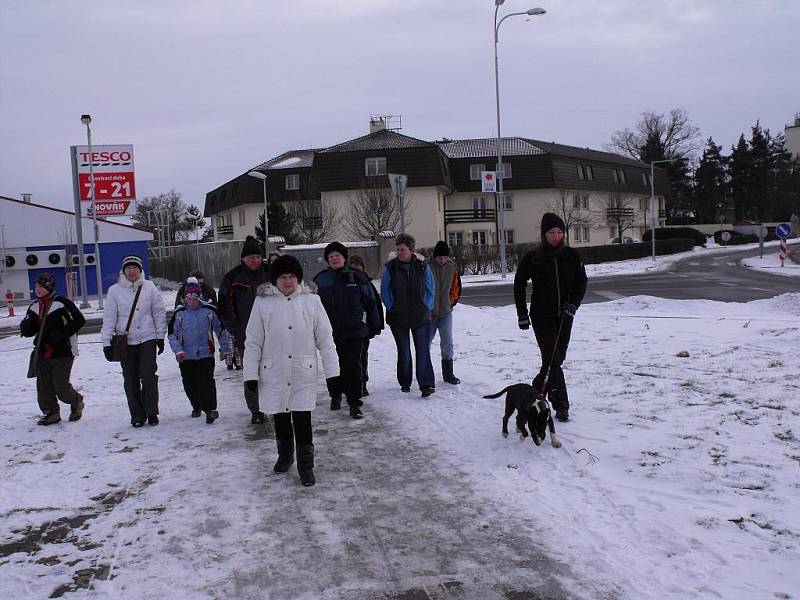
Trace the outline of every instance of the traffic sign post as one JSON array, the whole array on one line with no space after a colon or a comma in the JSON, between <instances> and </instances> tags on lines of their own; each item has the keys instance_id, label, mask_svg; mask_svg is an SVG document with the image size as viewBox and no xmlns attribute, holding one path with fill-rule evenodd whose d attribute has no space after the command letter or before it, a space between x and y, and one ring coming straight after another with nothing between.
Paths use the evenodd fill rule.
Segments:
<instances>
[{"instance_id":1,"label":"traffic sign post","mask_svg":"<svg viewBox=\"0 0 800 600\"><path fill-rule=\"evenodd\" d=\"M723 231L720 236L721 240L723 243L723 245L727 245L726 244L731 238L731 233L727 231Z\"/></svg>"},{"instance_id":2,"label":"traffic sign post","mask_svg":"<svg viewBox=\"0 0 800 600\"><path fill-rule=\"evenodd\" d=\"M767 235L768 230L766 226L760 225L755 229L755 234L757 235L759 242L760 258L763 258L763 254L764 240Z\"/></svg>"},{"instance_id":3,"label":"traffic sign post","mask_svg":"<svg viewBox=\"0 0 800 600\"><path fill-rule=\"evenodd\" d=\"M775 229L776 236L780 238L779 247L779 256L781 264L783 268L787 252L787 248L786 239L792 234L792 228L790 223L780 223Z\"/></svg>"}]
</instances>

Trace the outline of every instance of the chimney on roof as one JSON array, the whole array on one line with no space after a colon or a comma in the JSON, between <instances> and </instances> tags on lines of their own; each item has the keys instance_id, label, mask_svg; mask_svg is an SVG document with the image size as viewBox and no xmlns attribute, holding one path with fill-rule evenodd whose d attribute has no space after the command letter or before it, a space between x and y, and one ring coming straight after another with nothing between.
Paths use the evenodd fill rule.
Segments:
<instances>
[{"instance_id":1,"label":"chimney on roof","mask_svg":"<svg viewBox=\"0 0 800 600\"><path fill-rule=\"evenodd\" d=\"M369 124L369 133L372 134L379 131L386 129L386 122L384 118L376 116L371 116Z\"/></svg>"},{"instance_id":2,"label":"chimney on roof","mask_svg":"<svg viewBox=\"0 0 800 600\"><path fill-rule=\"evenodd\" d=\"M30 193L23 193L21 194L22 202L27 203L31 203L31 198L32 194Z\"/></svg>"}]
</instances>

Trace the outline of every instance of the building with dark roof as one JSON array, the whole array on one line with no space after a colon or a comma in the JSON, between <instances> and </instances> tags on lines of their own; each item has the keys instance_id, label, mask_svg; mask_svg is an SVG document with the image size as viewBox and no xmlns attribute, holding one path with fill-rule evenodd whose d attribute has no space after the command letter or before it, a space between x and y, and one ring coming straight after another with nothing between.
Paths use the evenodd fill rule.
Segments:
<instances>
[{"instance_id":1,"label":"building with dark roof","mask_svg":"<svg viewBox=\"0 0 800 600\"><path fill-rule=\"evenodd\" d=\"M337 225L329 230L329 238L350 239L353 233L346 223L364 206L362 198L376 188L388 191L388 173L407 175L406 208L406 230L417 238L419 247L431 246L441 238L452 244L494 245L498 241L496 194L481 192L481 172L496 170L496 138L425 141L371 124L371 133L322 149L288 151L254 168L267 175L267 193L270 199L283 202L289 211L305 218L310 214L319 218L336 216ZM650 165L615 154L521 137L502 138L504 219L508 243L538 242L540 216L546 211L561 213L570 228L570 243L579 246L603 244L617 235L622 221L627 235L640 235L650 223ZM212 218L218 239L241 239L252 232L263 209L263 183L245 173L207 194L205 215ZM664 194L668 185L665 173L657 168L655 186L660 224L664 225Z\"/></svg>"}]
</instances>

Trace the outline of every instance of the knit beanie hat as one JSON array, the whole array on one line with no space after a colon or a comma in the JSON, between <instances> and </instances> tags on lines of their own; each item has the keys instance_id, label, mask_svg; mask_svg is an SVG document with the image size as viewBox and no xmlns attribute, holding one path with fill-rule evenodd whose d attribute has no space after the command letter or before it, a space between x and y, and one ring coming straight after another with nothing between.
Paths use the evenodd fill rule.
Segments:
<instances>
[{"instance_id":1,"label":"knit beanie hat","mask_svg":"<svg viewBox=\"0 0 800 600\"><path fill-rule=\"evenodd\" d=\"M557 227L563 231L561 232L566 232L566 226L563 220L557 215L554 213L548 212L543 215L541 223L541 233L542 239L545 239L546 232L555 227Z\"/></svg>"},{"instance_id":2,"label":"knit beanie hat","mask_svg":"<svg viewBox=\"0 0 800 600\"><path fill-rule=\"evenodd\" d=\"M261 255L263 258L263 253L260 242L253 236L247 236L243 245L241 253L242 258L252 255Z\"/></svg>"},{"instance_id":3,"label":"knit beanie hat","mask_svg":"<svg viewBox=\"0 0 800 600\"><path fill-rule=\"evenodd\" d=\"M441 240L436 243L434 248L433 257L443 256L449 256L450 250L448 244Z\"/></svg>"},{"instance_id":4,"label":"knit beanie hat","mask_svg":"<svg viewBox=\"0 0 800 600\"><path fill-rule=\"evenodd\" d=\"M201 291L201 287L196 277L191 276L187 280L185 290L185 298L195 298L200 299L202 294Z\"/></svg>"},{"instance_id":5,"label":"knit beanie hat","mask_svg":"<svg viewBox=\"0 0 800 600\"><path fill-rule=\"evenodd\" d=\"M281 275L289 273L297 275L298 282L302 281L303 272L301 264L294 256L288 255L282 255L271 264L270 269L270 280L274 286Z\"/></svg>"},{"instance_id":6,"label":"knit beanie hat","mask_svg":"<svg viewBox=\"0 0 800 600\"><path fill-rule=\"evenodd\" d=\"M53 293L55 286L55 282L53 273L48 272L44 272L37 275L35 279L35 284L48 290L48 292Z\"/></svg>"},{"instance_id":7,"label":"knit beanie hat","mask_svg":"<svg viewBox=\"0 0 800 600\"><path fill-rule=\"evenodd\" d=\"M338 241L330 242L325 248L324 253L324 258L327 263L328 261L328 257L331 252L337 252L341 254L346 261L348 258L348 251L346 247Z\"/></svg>"},{"instance_id":8,"label":"knit beanie hat","mask_svg":"<svg viewBox=\"0 0 800 600\"><path fill-rule=\"evenodd\" d=\"M143 272L143 262L140 256L134 255L127 255L122 260L122 270L124 270L126 266L133 265L138 267Z\"/></svg>"}]
</instances>

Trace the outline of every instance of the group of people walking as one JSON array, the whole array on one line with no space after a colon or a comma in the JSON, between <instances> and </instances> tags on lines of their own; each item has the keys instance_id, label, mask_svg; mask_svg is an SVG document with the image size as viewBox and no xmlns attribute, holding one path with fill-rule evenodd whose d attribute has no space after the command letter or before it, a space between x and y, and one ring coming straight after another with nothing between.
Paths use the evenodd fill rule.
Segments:
<instances>
[{"instance_id":1,"label":"group of people walking","mask_svg":"<svg viewBox=\"0 0 800 600\"><path fill-rule=\"evenodd\" d=\"M303 281L303 267L294 256L274 254L265 262L260 244L251 236L243 243L241 263L224 275L217 295L204 281L203 273L195 270L179 290L169 326L160 292L144 275L142 258L134 255L124 257L118 280L108 291L100 337L106 360L120 363L132 427L159 425L157 360L168 336L194 417L204 414L209 425L219 417L214 372L217 339L220 361L240 355L244 396L253 424L263 423L272 414L278 453L274 472L285 473L296 459L302 485L314 485L314 451L311 418L320 370L325 376L332 411L340 410L344 399L352 419L364 418L370 341L388 324L397 348L396 377L402 393L410 392L414 373L423 399L435 394L435 378L429 349L437 332L440 339L442 379L455 386L461 382L454 374L453 309L461 295L461 278L445 241L437 242L430 262L415 252L415 239L401 233L381 275L380 294L370 280L363 257L350 256L347 246L335 241L325 247L323 255L327 268L315 275L312 286ZM542 220L542 245L521 259L513 290L521 329L532 325L542 354L542 367L533 384L546 387L559 419L567 420L569 404L561 365L566 355L573 316L585 293L586 275L577 252L563 245L565 226L557 216L548 212ZM61 421L58 400L71 406L69 421L81 419L85 400L68 382L77 347L76 334L86 320L72 301L56 294L53 276L45 272L36 278L36 302L32 303L20 327L22 335L35 338L29 375L37 378L37 394L43 417L37 422L45 426ZM530 312L526 303L527 281L534 283Z\"/></svg>"}]
</instances>

